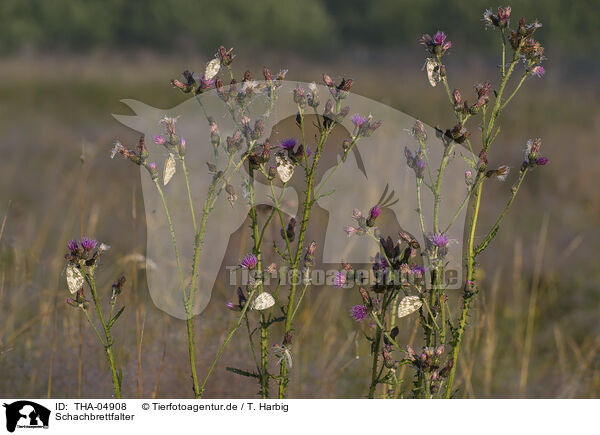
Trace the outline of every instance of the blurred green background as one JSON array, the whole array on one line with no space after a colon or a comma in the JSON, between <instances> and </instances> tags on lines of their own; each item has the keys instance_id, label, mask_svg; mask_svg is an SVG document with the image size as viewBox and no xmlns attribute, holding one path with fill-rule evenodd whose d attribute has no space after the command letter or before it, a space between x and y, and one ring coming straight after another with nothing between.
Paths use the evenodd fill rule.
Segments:
<instances>
[{"instance_id":1,"label":"blurred green background","mask_svg":"<svg viewBox=\"0 0 600 435\"><path fill-rule=\"evenodd\" d=\"M485 1L303 1L223 2L94 0L82 1L3 0L0 4L0 242L0 397L109 397L110 381L101 349L77 312L65 304L66 293L62 269L66 241L82 232L112 245L99 273L106 292L117 274L126 273L130 285L123 297L128 308L119 322L117 356L124 373L124 394L128 397L190 397L183 324L157 310L149 299L142 268L131 258L144 253L146 236L142 198L137 168L107 158L115 138L133 144L138 135L115 121L110 113L130 113L118 100L132 98L166 110L186 99L168 84L186 68L201 71L220 44L236 47L235 76L249 68L258 78L263 66L289 69L288 80L319 81L322 73L355 79L355 92L390 105L430 124L450 127L453 120L444 90L430 87L421 68L426 54L418 42L421 34L444 30L455 44L446 59L450 84L469 96L474 85L489 79L496 87L499 39L497 32L483 29L482 11L499 6ZM542 137L550 164L531 173L490 249L480 258L482 290L472 316L457 374L461 397L598 397L600 393L600 280L598 171L600 159L596 144L600 129L598 73L599 24L595 1L513 1L513 22L521 16L544 23L536 35L546 48L546 77L527 80L523 90L501 116L502 133L490 157L490 164L519 166L527 138ZM295 362L290 391L292 397L365 397L367 385L368 349L346 311L359 297L325 290L310 291L298 320L294 349ZM203 373L234 319L222 306L233 296L217 290L205 312L197 319L199 372ZM247 339L241 333L229 346L206 391L209 397L253 397L257 385L225 371L226 366L244 367L248 361ZM480 226L483 235L506 200L512 178L505 184L490 184ZM400 342L409 342L413 326L411 319L403 319ZM403 164L401 142L397 161Z\"/></svg>"},{"instance_id":2,"label":"blurred green background","mask_svg":"<svg viewBox=\"0 0 600 435\"><path fill-rule=\"evenodd\" d=\"M473 48L490 48L492 35L482 35L475 23L481 19L483 9L497 7L484 0L464 1L424 0L417 3L403 0L384 0L372 2L356 0L317 0L289 1L267 0L258 3L239 0L216 2L181 0L88 0L78 1L4 0L0 8L4 20L0 33L0 51L11 54L26 45L48 50L72 50L81 52L97 48L119 49L139 48L180 51L182 43L200 50L212 50L215 45L246 45L262 50L285 49L328 56L332 50L342 50L354 46L376 49L411 45L424 30L443 26L446 31L457 36L460 42L470 41ZM593 13L598 4L591 0L575 2L564 0L548 0L542 4L530 1L517 0L511 4L516 15L530 19L536 17L553 30L546 35L545 42L570 53L586 56L596 52L600 46L600 30L598 14Z\"/></svg>"}]
</instances>

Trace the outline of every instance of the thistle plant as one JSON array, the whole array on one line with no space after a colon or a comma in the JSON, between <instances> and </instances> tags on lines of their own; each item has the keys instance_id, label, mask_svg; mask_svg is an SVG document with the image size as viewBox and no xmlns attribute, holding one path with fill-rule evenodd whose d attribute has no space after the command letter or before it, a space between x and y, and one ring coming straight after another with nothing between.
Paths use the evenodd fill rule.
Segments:
<instances>
[{"instance_id":1,"label":"thistle plant","mask_svg":"<svg viewBox=\"0 0 600 435\"><path fill-rule=\"evenodd\" d=\"M172 79L172 85L187 94L194 95L202 108L210 128L209 144L214 150L215 162L206 162L211 179L198 222L186 162L187 142L176 133L177 118L171 117L162 118L165 134L154 136L153 143L167 150L168 156L165 161L161 180L156 163L150 160L144 137L140 139L137 150L126 149L119 141L114 146L111 157L120 154L145 169L151 179L160 197L170 232L179 278L182 301L186 316L186 329L188 340L189 359L194 397L201 398L207 378L201 384L197 374L193 317L193 301L198 290L199 256L203 241L209 216L222 192L227 191L229 201L233 203L238 198L230 181L259 146L258 141L264 132L264 118L268 117L274 102L277 88L285 73L261 87L254 87L247 72L244 77L243 84L238 91L231 67L233 56L232 52L220 47L216 57L209 63L201 77L187 70L182 73L183 81ZM163 187L167 185L176 174L178 163L184 178L194 235L191 277L186 277L178 249L176 231ZM207 114L199 97L202 93L215 89L222 98L238 130L225 141L221 140L218 126L214 119ZM251 126L247 114L249 106L258 95L266 95L270 102L268 111ZM222 77L218 73L227 68L232 84L225 90ZM218 162L219 151L224 152L227 157L227 162ZM208 374L212 373L213 365L209 370ZM241 152L244 144L245 150Z\"/></svg>"},{"instance_id":2,"label":"thistle plant","mask_svg":"<svg viewBox=\"0 0 600 435\"><path fill-rule=\"evenodd\" d=\"M119 154L146 169L160 197L171 235L186 316L189 356L194 396L199 399L225 347L243 323L246 327L256 370L229 368L232 372L258 379L260 397L269 397L272 380L278 383L278 397L285 397L292 361L293 321L310 283L310 269L313 265L317 243L306 241L311 209L321 193L315 191L315 179L320 158L331 131L348 115L350 108L341 106L352 85L352 80L342 80L338 85L326 74L324 80L331 96L319 113L320 99L318 87L314 83L306 89L299 85L295 89L292 97L297 110L298 135L284 140L275 148L265 130L265 124L269 119L286 71L274 76L267 67L262 70L264 80L256 81L248 70L237 82L232 66L234 58L233 51L220 47L214 59L209 63L201 76L186 70L180 79L171 80L172 85L186 94L194 95L204 114L210 130L209 145L214 151L214 160L206 163L212 178L198 224L185 157L188 143L177 134L176 118L166 117L162 120L166 133L154 137L153 144L165 148L168 156L165 160L162 179L155 163L150 160L145 141L142 137L136 150L131 150L116 142L112 155ZM241 313L208 368L204 380L200 383L196 370L193 319L193 304L199 268L199 255L210 214L218 200L226 200L233 206L239 199L233 180L239 180L247 202L252 250L238 264L248 273L249 281L237 290L238 303L229 302L228 308ZM194 234L194 248L191 277L185 276L177 245L177 236L163 187L176 175L178 165L183 170ZM215 93L226 109L234 128L231 135L222 140L217 121L206 111L201 94L210 91ZM293 174L304 179L304 192L299 217L285 216L281 202ZM273 244L273 250L278 254L280 262L265 267L264 258L265 233L272 225L277 225L282 238ZM344 158L361 136L369 135L381 124L359 116L355 120L356 130L351 142L344 144ZM263 221L257 210L256 182L269 186L271 210ZM288 270L291 278L289 286L279 281L275 289L267 289L264 281L265 271L271 274L282 269ZM311 120L318 130L313 144L305 133L306 111L312 111ZM279 323L284 327L282 343L272 344L273 338L269 336L270 328ZM269 368L269 355L279 355L279 375L272 373ZM282 303L281 286L290 288L287 303ZM223 190L228 197L218 199ZM258 341L254 336L258 330Z\"/></svg>"},{"instance_id":3,"label":"thistle plant","mask_svg":"<svg viewBox=\"0 0 600 435\"><path fill-rule=\"evenodd\" d=\"M347 235L372 237L379 241L379 248L372 265L376 281L365 290L362 278L348 264L344 264L336 282L340 287L350 282L359 287L362 303L350 309L352 317L360 323L368 317L373 323L371 331L366 333L371 345L372 362L369 397L375 397L378 385L383 385L383 397L397 397L402 394L402 380L397 376L400 365L413 366L415 377L411 395L418 398L453 397L456 367L471 305L480 289L475 274L478 256L487 248L496 235L502 221L515 198L526 175L534 168L548 163L548 159L540 154L541 139L531 139L526 143L524 160L518 164L518 178L512 186L505 206L490 229L481 237L477 232L484 185L491 180L505 181L509 174L509 166L488 167L488 155L500 134L499 116L530 76L542 77L545 71L541 64L544 59L544 48L532 37L541 24L536 21L527 25L522 17L515 28L510 27L511 7L501 8L495 13L486 10L484 17L485 24L499 33L501 45L498 85L493 89L490 80L475 86L475 103L469 103L457 89L451 90L447 70L442 60L453 45L444 33L438 31L434 36L424 35L421 40L427 51L426 70L429 82L434 87L441 83L457 123L447 129L435 128L443 150L441 160L435 163L430 156L431 141L423 124L417 120L410 133L416 144L415 150L405 147L405 157L408 167L414 171L418 218L422 234L414 235L401 232L398 239L382 235L375 225L380 204L376 205L366 218L357 210L352 214L358 225L345 228ZM469 208L464 251L464 284L457 317L448 302L447 256L450 240L447 234L465 207ZM466 191L465 197L449 222L440 222L441 191L445 170L455 157L457 143L467 150L463 157L470 167L465 173ZM423 349L419 352L396 342L399 331L395 319L413 314L417 316L423 335ZM433 199L433 218L428 223L423 212L423 189L429 190ZM476 143L468 128L481 130L480 144Z\"/></svg>"},{"instance_id":4,"label":"thistle plant","mask_svg":"<svg viewBox=\"0 0 600 435\"><path fill-rule=\"evenodd\" d=\"M95 272L101 256L109 247L102 243L98 244L96 240L85 237L78 241L73 239L67 243L68 253L64 256L67 262L65 271L67 280L68 289L73 296L67 299L67 303L74 308L81 309L94 332L104 349L111 373L115 398L121 398L122 371L116 369L113 344L114 340L111 335L111 331L118 319L124 311L124 306L115 312L119 296L123 289L126 280L123 275L113 284L109 298L110 311L107 318L101 307L101 299L103 295L98 292L96 287ZM90 302L86 297L86 293L90 294L97 314L97 321L101 326L100 331L89 314Z\"/></svg>"},{"instance_id":5,"label":"thistle plant","mask_svg":"<svg viewBox=\"0 0 600 435\"><path fill-rule=\"evenodd\" d=\"M331 97L320 112L320 97L317 86L313 83L306 89L299 85L293 90L293 99L297 109L296 118L299 139L291 137L282 140L274 156L275 166L270 164L270 143L266 142L249 159L249 176L247 182L251 224L252 252L243 258L238 267L251 271L245 291L241 286L237 291L237 304L230 302L226 306L233 311L241 311L238 321L223 345L227 343L237 328L245 323L252 355L255 365L255 370L228 368L231 372L239 375L256 378L260 386L260 396L264 398L270 397L270 384L273 379L277 385L277 397L285 398L293 361L294 319L311 284L310 278L318 245L314 240L308 243L306 238L313 206L319 198L326 179L316 188L316 176L319 162L331 132L350 112L350 108L341 106L352 85L352 80L344 79L336 85L327 74L322 77ZM281 200L292 178L299 172L305 193L301 201L300 216L287 218L282 211ZM332 170L329 176L336 170L360 138L370 134L378 128L381 123L356 115L356 129L350 141L343 144L342 158ZM255 173L262 176L262 182L267 183L271 192L271 210L263 222L259 222L254 193ZM273 249L277 255L279 264L274 262L264 268L263 243L266 230L271 225L279 225L280 240L273 242ZM280 273L275 289L270 292L265 289L264 278L266 273L271 274L284 269L290 278L289 284L281 282L284 275ZM316 128L314 143L310 143L306 131L307 111L312 111L311 121ZM283 324L283 335L280 343L272 343L271 327L278 323ZM279 367L279 374L270 372L268 358L271 349L277 359ZM257 326L253 327L252 311L260 311L256 320ZM259 331L258 353L255 347L254 336ZM275 194L276 183L281 183L281 194ZM270 82L270 74L264 72L266 82ZM284 298L284 287L287 291L287 303Z\"/></svg>"}]
</instances>

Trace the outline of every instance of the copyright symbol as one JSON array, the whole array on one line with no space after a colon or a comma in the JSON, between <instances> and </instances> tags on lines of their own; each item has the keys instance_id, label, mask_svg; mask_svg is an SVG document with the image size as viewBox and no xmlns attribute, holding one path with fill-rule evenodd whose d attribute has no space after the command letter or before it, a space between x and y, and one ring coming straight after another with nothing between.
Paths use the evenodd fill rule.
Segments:
<instances>
[{"instance_id":1,"label":"copyright symbol","mask_svg":"<svg viewBox=\"0 0 600 435\"><path fill-rule=\"evenodd\" d=\"M150 405L147 403L143 403L142 405L142 409L144 410L148 410L150 409Z\"/></svg>"}]
</instances>

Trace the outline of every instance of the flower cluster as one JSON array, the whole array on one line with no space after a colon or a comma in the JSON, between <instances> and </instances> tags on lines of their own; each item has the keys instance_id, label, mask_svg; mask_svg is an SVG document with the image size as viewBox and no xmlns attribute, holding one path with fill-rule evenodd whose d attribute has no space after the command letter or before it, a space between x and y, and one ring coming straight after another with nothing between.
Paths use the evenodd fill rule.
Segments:
<instances>
[{"instance_id":1,"label":"flower cluster","mask_svg":"<svg viewBox=\"0 0 600 435\"><path fill-rule=\"evenodd\" d=\"M405 155L408 167L414 170L416 177L422 179L424 176L427 165L423 151L419 149L414 156L408 147L405 147L404 153Z\"/></svg>"},{"instance_id":2,"label":"flower cluster","mask_svg":"<svg viewBox=\"0 0 600 435\"><path fill-rule=\"evenodd\" d=\"M548 158L540 155L540 150L542 143L541 138L537 138L528 140L525 151L525 159L522 166L523 169L528 168L532 168L536 166L543 166L550 162Z\"/></svg>"},{"instance_id":3,"label":"flower cluster","mask_svg":"<svg viewBox=\"0 0 600 435\"><path fill-rule=\"evenodd\" d=\"M373 117L370 113L366 118L358 114L352 116L351 120L355 127L353 135L355 137L367 137L373 134L374 131L382 125L382 121L373 121Z\"/></svg>"},{"instance_id":4,"label":"flower cluster","mask_svg":"<svg viewBox=\"0 0 600 435\"><path fill-rule=\"evenodd\" d=\"M446 40L447 36L443 31L438 31L433 37L428 34L424 34L421 39L421 44L425 46L429 53L438 56L445 54L452 46L452 42Z\"/></svg>"},{"instance_id":5,"label":"flower cluster","mask_svg":"<svg viewBox=\"0 0 600 435\"><path fill-rule=\"evenodd\" d=\"M67 243L67 249L68 251L65 255L65 259L71 264L89 267L93 267L102 253L110 248L109 246L103 243L98 244L96 240L86 237L84 237L79 240L73 239Z\"/></svg>"},{"instance_id":6,"label":"flower cluster","mask_svg":"<svg viewBox=\"0 0 600 435\"><path fill-rule=\"evenodd\" d=\"M545 60L544 51L544 47L537 41L533 37L536 30L543 25L536 20L531 24L526 24L524 18L520 18L517 29L511 30L508 39L511 45L514 50L519 50L519 55L525 65L526 69L530 75L535 75L539 78L545 74L545 70L541 65L542 61Z\"/></svg>"},{"instance_id":7,"label":"flower cluster","mask_svg":"<svg viewBox=\"0 0 600 435\"><path fill-rule=\"evenodd\" d=\"M494 26L503 29L509 25L509 21L511 13L511 6L505 7L498 7L497 14L495 14L489 9L484 12L483 17L486 27L490 27Z\"/></svg>"},{"instance_id":8,"label":"flower cluster","mask_svg":"<svg viewBox=\"0 0 600 435\"><path fill-rule=\"evenodd\" d=\"M296 145L298 144L297 138L290 137L285 139L280 142L280 149L286 153L288 158L294 163L298 163L302 161L306 155L307 158L311 156L312 152L308 146L305 152L304 148L304 144L301 143L296 149Z\"/></svg>"},{"instance_id":9,"label":"flower cluster","mask_svg":"<svg viewBox=\"0 0 600 435\"><path fill-rule=\"evenodd\" d=\"M344 230L349 237L353 235L357 235L361 236L369 233L371 228L374 228L377 218L381 215L382 208L380 204L377 204L371 208L367 216L364 216L360 210L356 209L353 210L352 218L355 220L358 226L357 227L349 226L344 227Z\"/></svg>"},{"instance_id":10,"label":"flower cluster","mask_svg":"<svg viewBox=\"0 0 600 435\"><path fill-rule=\"evenodd\" d=\"M476 85L475 89L477 96L476 102L470 105L466 99L464 101L459 90L455 89L452 94L452 99L454 106L454 110L464 116L468 114L474 115L481 109L488 104L491 85L489 81L484 82L486 83Z\"/></svg>"},{"instance_id":11,"label":"flower cluster","mask_svg":"<svg viewBox=\"0 0 600 435\"><path fill-rule=\"evenodd\" d=\"M436 347L424 347L419 355L409 346L407 346L406 353L406 359L417 369L417 376L424 377L431 393L438 391L445 378L447 378L453 366L453 359L449 357L446 362L442 364L442 357L444 353L444 345Z\"/></svg>"}]
</instances>

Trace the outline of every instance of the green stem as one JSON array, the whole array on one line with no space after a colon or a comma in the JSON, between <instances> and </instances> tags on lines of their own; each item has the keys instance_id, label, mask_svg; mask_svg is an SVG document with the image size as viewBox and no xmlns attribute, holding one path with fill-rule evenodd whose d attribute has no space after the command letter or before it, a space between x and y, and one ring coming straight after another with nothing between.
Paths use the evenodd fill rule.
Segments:
<instances>
[{"instance_id":1,"label":"green stem","mask_svg":"<svg viewBox=\"0 0 600 435\"><path fill-rule=\"evenodd\" d=\"M196 368L195 347L194 341L193 320L190 303L191 293L189 299L186 293L183 274L178 250L174 228L165 197L157 178L154 181L161 198L163 206L167 219L175 253L176 261L180 278L184 305L186 313L186 325L188 340L188 345L189 359L193 386L194 398L201 398L201 391L199 386Z\"/></svg>"},{"instance_id":2,"label":"green stem","mask_svg":"<svg viewBox=\"0 0 600 435\"><path fill-rule=\"evenodd\" d=\"M470 221L470 229L468 237L467 264L467 269L465 289L463 297L463 304L457 332L454 340L452 352L452 360L453 364L449 375L446 387L446 398L450 398L452 393L452 389L456 371L458 355L464 332L471 300L473 296L471 289L471 283L473 279L475 266L474 247L474 240L478 216L480 208L481 198L483 183L478 183L474 201L475 201L473 214ZM483 172L479 172L477 181L484 176Z\"/></svg>"},{"instance_id":3,"label":"green stem","mask_svg":"<svg viewBox=\"0 0 600 435\"><path fill-rule=\"evenodd\" d=\"M500 223L506 214L513 202L524 179L528 170L527 168L521 172L519 178L515 186L513 187L510 198L502 212L490 230L486 235L483 240L475 250L473 255L476 256L484 250L488 245L494 237L499 228Z\"/></svg>"},{"instance_id":4,"label":"green stem","mask_svg":"<svg viewBox=\"0 0 600 435\"><path fill-rule=\"evenodd\" d=\"M376 388L378 383L378 372L377 372L379 356L379 349L380 349L382 333L383 329L378 324L377 327L375 340L373 346L373 352L371 374L371 382L369 390L368 398L373 399L375 395Z\"/></svg>"},{"instance_id":5,"label":"green stem","mask_svg":"<svg viewBox=\"0 0 600 435\"><path fill-rule=\"evenodd\" d=\"M302 217L297 246L294 258L290 263L292 270L292 280L288 304L286 312L285 326L284 330L286 334L291 331L294 310L296 291L298 283L298 268L302 253L305 235L307 229L310 211L312 206L313 198L313 188L315 172L319 161L323 146L331 130L331 126L325 130L321 132L321 136L317 145L311 168L307 176L307 185ZM288 382L287 375L287 363L286 358L283 358L280 364L280 371L279 398L284 398Z\"/></svg>"},{"instance_id":6,"label":"green stem","mask_svg":"<svg viewBox=\"0 0 600 435\"><path fill-rule=\"evenodd\" d=\"M106 354L108 358L113 380L113 385L115 393L115 397L119 399L121 398L121 390L120 383L115 364L112 348L112 340L108 326L104 319L97 294L94 277L86 273L85 277L91 291L93 300L98 314L99 319L102 325L106 339L105 343L103 342ZM99 338L100 338L97 330L94 325L94 328ZM93 325L88 316L88 321Z\"/></svg>"},{"instance_id":7,"label":"green stem","mask_svg":"<svg viewBox=\"0 0 600 435\"><path fill-rule=\"evenodd\" d=\"M253 251L257 258L257 263L256 270L258 274L258 282L259 294L263 291L262 260L260 245L262 239L260 235L256 204L254 184L255 180L254 175L254 168L250 164L249 171L249 180L248 185L249 191L250 213L252 233L252 237L254 242L254 246ZM269 398L268 350L268 340L267 325L265 320L264 313L261 313L260 328L261 369L260 373L261 395L262 398Z\"/></svg>"},{"instance_id":8,"label":"green stem","mask_svg":"<svg viewBox=\"0 0 600 435\"><path fill-rule=\"evenodd\" d=\"M226 338L222 344L219 348L215 356L203 381L200 385L200 396L201 398L204 391L209 378L213 371L222 353L229 342L235 333L239 328L249 307L249 303L246 303L242 309L240 316L237 321L228 334ZM248 301L250 301L256 292L256 288L249 293L248 297Z\"/></svg>"}]
</instances>

